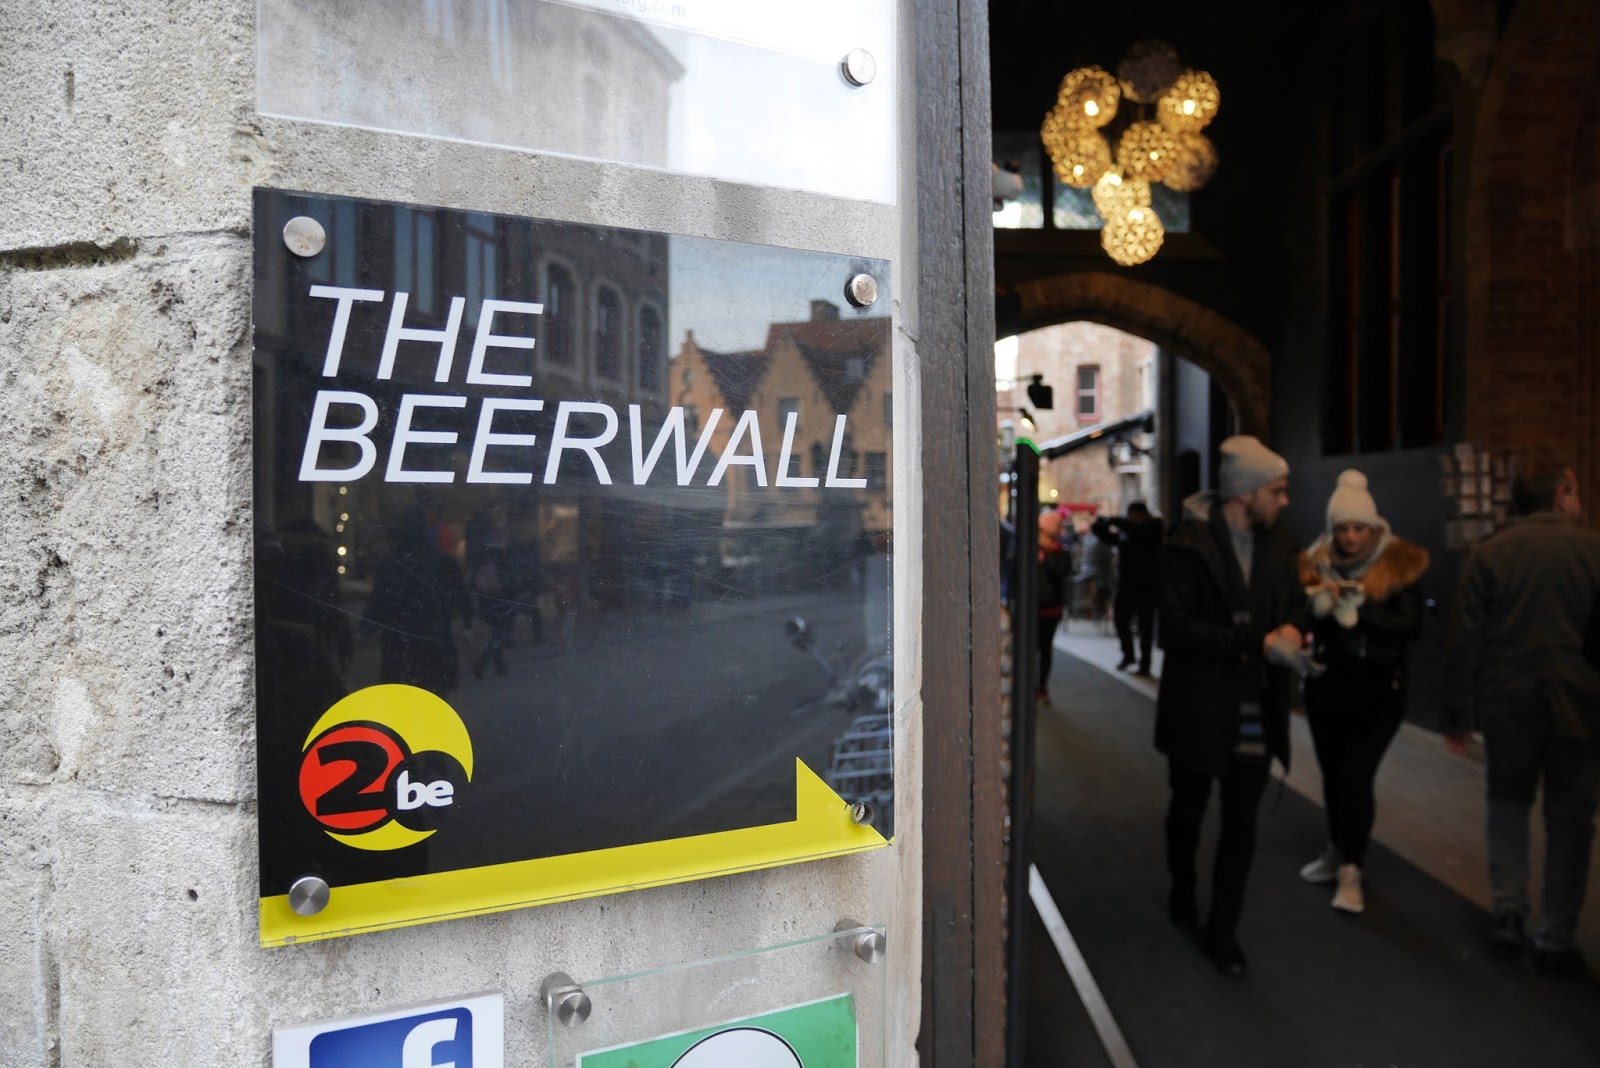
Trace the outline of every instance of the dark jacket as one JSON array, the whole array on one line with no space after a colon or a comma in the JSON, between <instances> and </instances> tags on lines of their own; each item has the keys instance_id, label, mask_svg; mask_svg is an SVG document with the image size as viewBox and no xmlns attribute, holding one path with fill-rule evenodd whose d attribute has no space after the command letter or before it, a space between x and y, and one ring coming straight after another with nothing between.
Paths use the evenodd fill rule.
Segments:
<instances>
[{"instance_id":1,"label":"dark jacket","mask_svg":"<svg viewBox=\"0 0 1600 1068\"><path fill-rule=\"evenodd\" d=\"M1305 599L1296 571L1298 551L1282 527L1256 532L1249 587L1244 589L1228 529L1214 494L1199 494L1185 502L1186 518L1175 528L1160 557L1159 632L1165 653L1157 707L1155 747L1174 761L1219 776L1226 771L1237 739L1240 702L1259 694L1268 751L1287 766L1289 759L1288 721L1293 677L1288 669L1268 665L1262 655L1263 638L1283 623L1305 625Z\"/></svg>"},{"instance_id":2,"label":"dark jacket","mask_svg":"<svg viewBox=\"0 0 1600 1068\"><path fill-rule=\"evenodd\" d=\"M1359 584L1363 599L1352 625L1344 626L1334 612L1335 598L1319 593L1308 598L1316 659L1327 669L1321 677L1308 679L1306 687L1308 703L1320 698L1397 712L1404 704L1406 647L1421 634L1423 616L1422 596L1417 584L1431 563L1429 551L1397 537L1389 537L1368 567L1353 580ZM1329 539L1324 535L1300 557L1300 581L1308 590L1331 578L1337 580L1341 577L1332 562Z\"/></svg>"},{"instance_id":3,"label":"dark jacket","mask_svg":"<svg viewBox=\"0 0 1600 1068\"><path fill-rule=\"evenodd\" d=\"M1600 535L1553 511L1526 516L1481 542L1468 563L1458 596L1447 662L1444 720L1446 730L1463 731L1475 724L1486 734L1552 730L1557 738L1600 739L1600 679L1590 646L1600 591Z\"/></svg>"},{"instance_id":4,"label":"dark jacket","mask_svg":"<svg viewBox=\"0 0 1600 1068\"><path fill-rule=\"evenodd\" d=\"M1117 547L1117 595L1121 598L1154 598L1157 589L1160 552L1163 538L1162 524L1153 517L1142 521L1110 516L1104 521L1110 539Z\"/></svg>"},{"instance_id":5,"label":"dark jacket","mask_svg":"<svg viewBox=\"0 0 1600 1068\"><path fill-rule=\"evenodd\" d=\"M1041 549L1039 555L1038 611L1041 616L1061 618L1070 604L1072 565L1070 555L1063 549Z\"/></svg>"}]
</instances>

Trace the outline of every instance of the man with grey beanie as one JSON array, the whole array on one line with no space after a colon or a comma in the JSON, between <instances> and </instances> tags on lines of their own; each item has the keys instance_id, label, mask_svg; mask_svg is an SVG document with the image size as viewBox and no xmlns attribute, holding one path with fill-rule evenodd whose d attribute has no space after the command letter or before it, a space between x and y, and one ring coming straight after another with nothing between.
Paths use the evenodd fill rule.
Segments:
<instances>
[{"instance_id":1,"label":"man with grey beanie","mask_svg":"<svg viewBox=\"0 0 1600 1068\"><path fill-rule=\"evenodd\" d=\"M1212 893L1202 946L1215 965L1227 975L1243 975L1248 965L1236 935L1255 846L1258 808L1274 756L1287 767L1289 756L1288 720L1293 671L1309 666L1309 652L1304 649L1305 596L1297 575L1298 549L1276 521L1287 504L1288 462L1251 436L1233 436L1222 442L1218 492L1197 494L1184 503L1184 517L1162 550L1158 627L1165 658L1158 698L1155 745L1168 758L1171 795L1165 826L1172 920L1185 930L1200 931L1196 895L1196 859L1202 822L1214 782L1220 785L1221 829L1212 875Z\"/></svg>"}]
</instances>

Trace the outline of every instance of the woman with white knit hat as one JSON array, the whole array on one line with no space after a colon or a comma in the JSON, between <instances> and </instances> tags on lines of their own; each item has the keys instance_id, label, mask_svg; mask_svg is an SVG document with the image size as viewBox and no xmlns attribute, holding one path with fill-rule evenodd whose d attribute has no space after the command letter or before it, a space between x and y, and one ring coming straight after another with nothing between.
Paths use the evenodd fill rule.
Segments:
<instances>
[{"instance_id":1,"label":"woman with white knit hat","mask_svg":"<svg viewBox=\"0 0 1600 1068\"><path fill-rule=\"evenodd\" d=\"M1329 842L1323 854L1300 869L1301 877L1309 882L1338 884L1332 907L1352 914L1364 911L1362 868L1375 814L1374 782L1378 765L1397 732L1404 713L1406 647L1421 632L1422 600L1417 584L1429 565L1429 552L1394 535L1378 511L1364 474L1353 469L1342 472L1327 507L1326 530L1301 556L1300 572L1314 620L1313 647L1319 670L1306 680L1306 706L1323 783Z\"/></svg>"}]
</instances>

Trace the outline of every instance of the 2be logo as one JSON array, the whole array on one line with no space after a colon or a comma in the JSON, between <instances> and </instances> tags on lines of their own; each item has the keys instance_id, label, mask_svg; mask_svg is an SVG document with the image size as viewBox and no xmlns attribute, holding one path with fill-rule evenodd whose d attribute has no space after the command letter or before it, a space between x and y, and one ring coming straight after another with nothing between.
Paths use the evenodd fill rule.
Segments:
<instances>
[{"instance_id":1,"label":"2be logo","mask_svg":"<svg viewBox=\"0 0 1600 1068\"><path fill-rule=\"evenodd\" d=\"M298 778L299 795L307 811L334 839L359 849L396 850L428 838L453 811L462 790L471 780L473 759L471 741L461 718L441 697L417 687L389 684L360 689L337 703L322 716L306 738Z\"/></svg>"}]
</instances>

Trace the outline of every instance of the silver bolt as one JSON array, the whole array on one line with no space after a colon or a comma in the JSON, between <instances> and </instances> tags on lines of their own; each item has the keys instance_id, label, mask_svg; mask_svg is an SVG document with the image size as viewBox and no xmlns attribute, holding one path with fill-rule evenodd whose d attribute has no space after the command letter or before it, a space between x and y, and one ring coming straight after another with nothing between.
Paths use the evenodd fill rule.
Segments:
<instances>
[{"instance_id":1,"label":"silver bolt","mask_svg":"<svg viewBox=\"0 0 1600 1068\"><path fill-rule=\"evenodd\" d=\"M865 802L855 802L850 805L849 814L851 820L858 825L869 825L872 821L875 814L872 806Z\"/></svg>"},{"instance_id":2,"label":"silver bolt","mask_svg":"<svg viewBox=\"0 0 1600 1068\"><path fill-rule=\"evenodd\" d=\"M845 296L849 303L856 307L861 308L869 307L876 301L878 294L877 282L872 276L864 273L853 276L849 281L845 290Z\"/></svg>"},{"instance_id":3,"label":"silver bolt","mask_svg":"<svg viewBox=\"0 0 1600 1068\"><path fill-rule=\"evenodd\" d=\"M287 247L294 255L304 258L314 257L322 251L326 243L326 232L322 224L312 217L302 215L290 219L285 225L283 231L283 239Z\"/></svg>"},{"instance_id":4,"label":"silver bolt","mask_svg":"<svg viewBox=\"0 0 1600 1068\"><path fill-rule=\"evenodd\" d=\"M847 918L836 923L835 932L847 937L853 951L864 963L875 964L883 960L886 952L886 939L881 931L870 929L864 929L864 925L852 919Z\"/></svg>"},{"instance_id":5,"label":"silver bolt","mask_svg":"<svg viewBox=\"0 0 1600 1068\"><path fill-rule=\"evenodd\" d=\"M289 888L288 899L291 909L298 915L311 916L321 912L330 901L330 886L322 877L311 875L298 878Z\"/></svg>"},{"instance_id":6,"label":"silver bolt","mask_svg":"<svg viewBox=\"0 0 1600 1068\"><path fill-rule=\"evenodd\" d=\"M572 1026L582 1023L588 1019L592 1010L592 1000L565 972L555 972L545 978L541 984L540 991L547 1008L563 1026Z\"/></svg>"},{"instance_id":7,"label":"silver bolt","mask_svg":"<svg viewBox=\"0 0 1600 1068\"><path fill-rule=\"evenodd\" d=\"M841 71L846 80L856 86L863 86L873 81L876 75L876 62L872 55L864 49L858 48L849 52L841 62Z\"/></svg>"}]
</instances>

